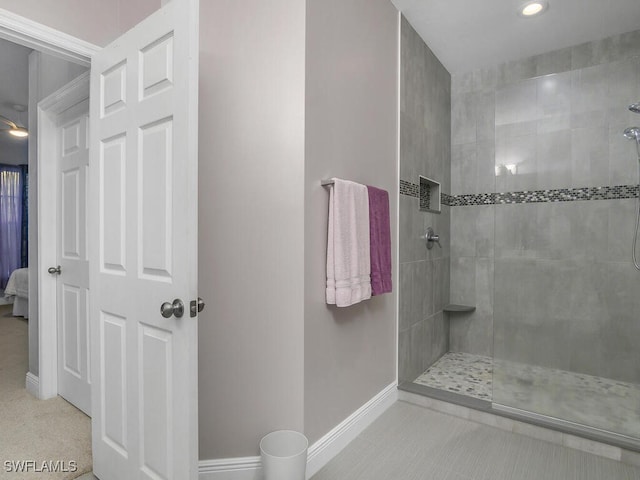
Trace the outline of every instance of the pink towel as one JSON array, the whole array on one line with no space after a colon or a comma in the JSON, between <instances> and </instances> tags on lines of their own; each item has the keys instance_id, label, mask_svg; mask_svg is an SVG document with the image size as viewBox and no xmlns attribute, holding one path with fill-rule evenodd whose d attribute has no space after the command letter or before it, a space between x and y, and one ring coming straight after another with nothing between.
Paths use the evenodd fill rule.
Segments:
<instances>
[{"instance_id":1,"label":"pink towel","mask_svg":"<svg viewBox=\"0 0 640 480\"><path fill-rule=\"evenodd\" d=\"M388 293L392 291L391 261L391 244L389 202L388 192L384 190L374 187L368 186L369 206L370 246L371 282L372 295L380 295L384 293Z\"/></svg>"},{"instance_id":2,"label":"pink towel","mask_svg":"<svg viewBox=\"0 0 640 480\"><path fill-rule=\"evenodd\" d=\"M369 202L367 187L353 182L338 179L334 179L334 185L330 187L327 258L327 275L326 302L341 307L349 306L371 297L370 262Z\"/></svg>"}]
</instances>

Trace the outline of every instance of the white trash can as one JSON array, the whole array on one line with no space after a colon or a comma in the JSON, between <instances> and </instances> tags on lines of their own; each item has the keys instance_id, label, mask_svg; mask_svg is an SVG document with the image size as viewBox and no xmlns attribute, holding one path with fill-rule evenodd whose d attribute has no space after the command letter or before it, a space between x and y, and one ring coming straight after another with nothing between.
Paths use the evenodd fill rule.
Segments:
<instances>
[{"instance_id":1,"label":"white trash can","mask_svg":"<svg viewBox=\"0 0 640 480\"><path fill-rule=\"evenodd\" d=\"M305 480L307 458L308 440L304 435L296 431L284 430L272 432L263 437L260 443L261 458L262 462L264 480Z\"/></svg>"}]
</instances>

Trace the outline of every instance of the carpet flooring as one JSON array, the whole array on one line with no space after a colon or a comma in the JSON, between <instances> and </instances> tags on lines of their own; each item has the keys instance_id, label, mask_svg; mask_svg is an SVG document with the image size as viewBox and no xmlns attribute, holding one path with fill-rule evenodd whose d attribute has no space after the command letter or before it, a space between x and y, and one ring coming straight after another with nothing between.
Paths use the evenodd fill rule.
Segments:
<instances>
[{"instance_id":1,"label":"carpet flooring","mask_svg":"<svg viewBox=\"0 0 640 480\"><path fill-rule=\"evenodd\" d=\"M90 418L60 397L47 400L38 400L25 390L25 378L28 368L28 325L26 319L11 317L12 305L0 306L0 480L9 480L37 479L46 480L70 480L92 470ZM28 471L15 472L23 469L16 464L21 461L31 461ZM75 462L75 469L71 462Z\"/></svg>"}]
</instances>

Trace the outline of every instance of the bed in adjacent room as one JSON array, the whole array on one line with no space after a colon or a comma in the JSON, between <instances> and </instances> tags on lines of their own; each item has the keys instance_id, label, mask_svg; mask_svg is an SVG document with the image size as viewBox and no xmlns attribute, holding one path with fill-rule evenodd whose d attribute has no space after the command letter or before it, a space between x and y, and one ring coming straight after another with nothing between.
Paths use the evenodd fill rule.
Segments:
<instances>
[{"instance_id":1,"label":"bed in adjacent room","mask_svg":"<svg viewBox=\"0 0 640 480\"><path fill-rule=\"evenodd\" d=\"M28 268L21 268L13 271L10 276L4 292L5 297L13 297L13 315L28 318L28 310L29 300L28 302L29 289Z\"/></svg>"}]
</instances>

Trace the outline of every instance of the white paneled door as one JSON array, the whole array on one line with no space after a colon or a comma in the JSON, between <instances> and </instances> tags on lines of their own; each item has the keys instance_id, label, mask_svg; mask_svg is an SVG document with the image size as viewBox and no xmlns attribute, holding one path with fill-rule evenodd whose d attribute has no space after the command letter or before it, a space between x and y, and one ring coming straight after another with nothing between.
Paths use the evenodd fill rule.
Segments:
<instances>
[{"instance_id":1,"label":"white paneled door","mask_svg":"<svg viewBox=\"0 0 640 480\"><path fill-rule=\"evenodd\" d=\"M57 272L49 272L56 275L58 354L58 393L64 398L87 414L91 415L91 392L88 314L89 302L89 265L87 235L87 214L86 207L89 155L88 125L89 119L89 100L87 99L59 114L56 132L58 155L58 199L59 221L57 227Z\"/></svg>"},{"instance_id":2,"label":"white paneled door","mask_svg":"<svg viewBox=\"0 0 640 480\"><path fill-rule=\"evenodd\" d=\"M92 416L94 472L101 480L148 479L197 480L197 313L190 307L197 298L197 161L198 0L173 0L96 55L91 64L91 133L92 165L91 174L92 223L91 280Z\"/></svg>"}]
</instances>

